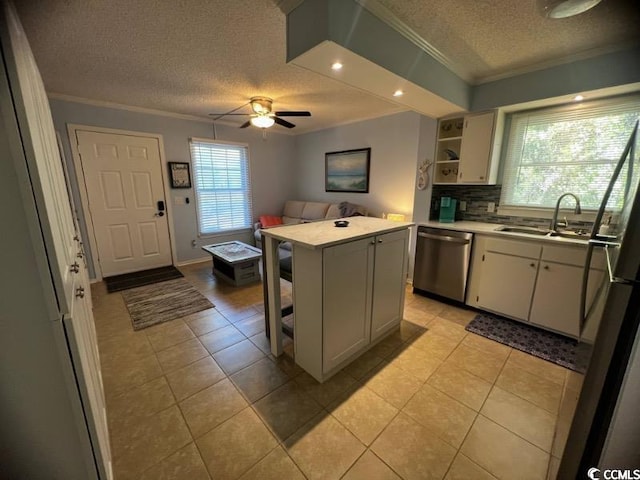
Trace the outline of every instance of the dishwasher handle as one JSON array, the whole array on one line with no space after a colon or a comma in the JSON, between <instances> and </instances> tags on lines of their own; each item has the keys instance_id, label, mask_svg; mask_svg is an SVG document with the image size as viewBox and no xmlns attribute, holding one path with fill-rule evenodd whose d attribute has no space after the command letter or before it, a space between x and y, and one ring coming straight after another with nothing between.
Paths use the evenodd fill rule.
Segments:
<instances>
[{"instance_id":1,"label":"dishwasher handle","mask_svg":"<svg viewBox=\"0 0 640 480\"><path fill-rule=\"evenodd\" d=\"M465 244L470 244L470 239L456 237L444 235L439 235L421 232L419 232L418 235L420 237L434 240L454 243Z\"/></svg>"}]
</instances>

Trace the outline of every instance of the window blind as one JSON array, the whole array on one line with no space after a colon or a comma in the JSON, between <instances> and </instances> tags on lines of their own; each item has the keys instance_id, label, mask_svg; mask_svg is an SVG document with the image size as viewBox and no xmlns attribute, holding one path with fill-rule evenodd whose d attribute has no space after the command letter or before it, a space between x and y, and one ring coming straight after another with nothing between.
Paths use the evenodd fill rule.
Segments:
<instances>
[{"instance_id":1,"label":"window blind","mask_svg":"<svg viewBox=\"0 0 640 480\"><path fill-rule=\"evenodd\" d=\"M566 107L544 109L513 114L504 161L501 206L553 208L559 196L567 192L572 192L580 197L583 208L594 209L598 208L614 169L625 146L634 124L640 115L640 97L634 96L605 101L587 102ZM609 204L614 205L622 202L622 192L620 187L625 182L622 177Z\"/></svg>"},{"instance_id":2,"label":"window blind","mask_svg":"<svg viewBox=\"0 0 640 480\"><path fill-rule=\"evenodd\" d=\"M198 226L200 235L204 235L227 231L247 228L251 228L252 214L248 150L246 146L193 139L190 143L198 218Z\"/></svg>"}]
</instances>

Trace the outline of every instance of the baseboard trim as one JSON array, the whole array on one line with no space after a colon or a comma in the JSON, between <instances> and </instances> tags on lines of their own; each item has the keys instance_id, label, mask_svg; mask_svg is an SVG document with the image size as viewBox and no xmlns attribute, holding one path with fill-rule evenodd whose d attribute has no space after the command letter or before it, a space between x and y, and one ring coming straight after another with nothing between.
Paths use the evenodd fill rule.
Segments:
<instances>
[{"instance_id":1,"label":"baseboard trim","mask_svg":"<svg viewBox=\"0 0 640 480\"><path fill-rule=\"evenodd\" d=\"M211 256L206 256L208 257L203 257L196 259L189 260L175 263L175 266L178 267L182 266L186 266L194 264L202 263L207 261L211 261Z\"/></svg>"}]
</instances>

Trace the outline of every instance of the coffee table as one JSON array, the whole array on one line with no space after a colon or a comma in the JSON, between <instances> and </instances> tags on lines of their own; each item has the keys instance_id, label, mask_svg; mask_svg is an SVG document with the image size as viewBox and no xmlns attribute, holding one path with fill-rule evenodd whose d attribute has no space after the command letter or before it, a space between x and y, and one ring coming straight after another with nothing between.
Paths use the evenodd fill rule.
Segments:
<instances>
[{"instance_id":1,"label":"coffee table","mask_svg":"<svg viewBox=\"0 0 640 480\"><path fill-rule=\"evenodd\" d=\"M203 246L202 249L212 255L213 263L213 274L234 286L239 286L260 281L259 262L262 256L261 250L255 247L251 246L239 241L228 242Z\"/></svg>"}]
</instances>

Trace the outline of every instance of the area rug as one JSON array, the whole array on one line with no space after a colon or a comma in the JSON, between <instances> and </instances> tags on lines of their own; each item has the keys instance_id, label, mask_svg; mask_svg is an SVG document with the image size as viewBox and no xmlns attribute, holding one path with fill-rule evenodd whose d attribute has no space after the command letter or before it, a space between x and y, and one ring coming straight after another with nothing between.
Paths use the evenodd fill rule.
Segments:
<instances>
[{"instance_id":1,"label":"area rug","mask_svg":"<svg viewBox=\"0 0 640 480\"><path fill-rule=\"evenodd\" d=\"M105 278L105 282L107 287L107 291L111 293L128 289L158 283L177 278L183 277L183 275L178 269L173 266L162 267Z\"/></svg>"},{"instance_id":2,"label":"area rug","mask_svg":"<svg viewBox=\"0 0 640 480\"><path fill-rule=\"evenodd\" d=\"M487 314L479 314L467 325L466 330L509 346L583 374L587 367L591 352L590 346L567 337L507 319Z\"/></svg>"},{"instance_id":3,"label":"area rug","mask_svg":"<svg viewBox=\"0 0 640 480\"><path fill-rule=\"evenodd\" d=\"M127 290L121 293L131 317L134 330L139 330L157 324L165 322L213 307L213 304L185 280L181 278Z\"/></svg>"}]
</instances>

